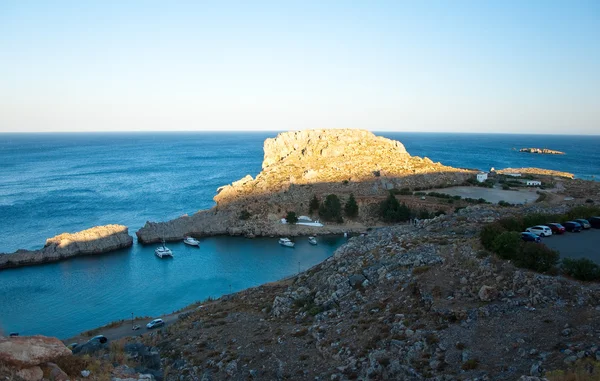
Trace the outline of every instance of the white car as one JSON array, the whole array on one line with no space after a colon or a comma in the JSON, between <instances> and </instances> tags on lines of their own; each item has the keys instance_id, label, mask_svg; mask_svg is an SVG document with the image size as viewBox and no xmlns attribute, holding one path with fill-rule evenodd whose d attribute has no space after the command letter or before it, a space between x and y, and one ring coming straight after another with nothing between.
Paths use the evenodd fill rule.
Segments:
<instances>
[{"instance_id":1,"label":"white car","mask_svg":"<svg viewBox=\"0 0 600 381\"><path fill-rule=\"evenodd\" d=\"M538 235L542 237L551 236L552 234L552 230L547 226L542 225L538 225L536 226L530 227L525 230L528 232L530 232Z\"/></svg>"},{"instance_id":2,"label":"white car","mask_svg":"<svg viewBox=\"0 0 600 381\"><path fill-rule=\"evenodd\" d=\"M155 319L150 322L146 325L147 329L150 329L162 326L165 324L163 320L159 318L160 319Z\"/></svg>"}]
</instances>

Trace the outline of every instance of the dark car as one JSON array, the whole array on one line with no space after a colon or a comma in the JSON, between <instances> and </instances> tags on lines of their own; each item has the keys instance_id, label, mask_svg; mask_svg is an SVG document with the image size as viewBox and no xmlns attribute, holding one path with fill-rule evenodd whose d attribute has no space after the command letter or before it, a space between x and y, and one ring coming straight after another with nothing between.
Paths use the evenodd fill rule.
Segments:
<instances>
[{"instance_id":1,"label":"dark car","mask_svg":"<svg viewBox=\"0 0 600 381\"><path fill-rule=\"evenodd\" d=\"M102 335L99 335L95 336L87 341L89 342L93 342L97 341L98 343L103 344L107 343L108 339L104 336Z\"/></svg>"},{"instance_id":2,"label":"dark car","mask_svg":"<svg viewBox=\"0 0 600 381\"><path fill-rule=\"evenodd\" d=\"M584 229L590 229L591 227L591 226L588 220L584 219L576 219L573 221L579 223L582 227Z\"/></svg>"},{"instance_id":3,"label":"dark car","mask_svg":"<svg viewBox=\"0 0 600 381\"><path fill-rule=\"evenodd\" d=\"M533 233L527 232L522 232L521 235L521 239L526 242L541 242L541 238L537 235Z\"/></svg>"},{"instance_id":4,"label":"dark car","mask_svg":"<svg viewBox=\"0 0 600 381\"><path fill-rule=\"evenodd\" d=\"M594 216L589 219L590 225L594 228L600 228L600 216Z\"/></svg>"},{"instance_id":5,"label":"dark car","mask_svg":"<svg viewBox=\"0 0 600 381\"><path fill-rule=\"evenodd\" d=\"M571 232L581 232L582 230L582 226L577 222L573 221L569 221L567 222L566 222L562 225L564 226L566 231Z\"/></svg>"},{"instance_id":6,"label":"dark car","mask_svg":"<svg viewBox=\"0 0 600 381\"><path fill-rule=\"evenodd\" d=\"M565 227L559 223L550 223L546 225L551 229L553 234L563 234L565 231Z\"/></svg>"}]
</instances>

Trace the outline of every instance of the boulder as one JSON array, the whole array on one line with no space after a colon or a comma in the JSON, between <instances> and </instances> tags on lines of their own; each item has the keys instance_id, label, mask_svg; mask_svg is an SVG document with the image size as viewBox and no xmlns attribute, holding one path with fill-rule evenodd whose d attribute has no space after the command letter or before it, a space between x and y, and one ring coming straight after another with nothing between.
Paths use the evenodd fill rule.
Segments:
<instances>
[{"instance_id":1,"label":"boulder","mask_svg":"<svg viewBox=\"0 0 600 381\"><path fill-rule=\"evenodd\" d=\"M38 335L36 336L0 337L0 363L14 366L24 368L35 366L43 363L50 362L61 356L68 356L72 355L71 351L57 338Z\"/></svg>"},{"instance_id":2,"label":"boulder","mask_svg":"<svg viewBox=\"0 0 600 381\"><path fill-rule=\"evenodd\" d=\"M24 380L27 381L38 381L42 380L44 374L43 373L42 369L38 366L32 366L34 367L24 368L19 370L16 374Z\"/></svg>"},{"instance_id":3,"label":"boulder","mask_svg":"<svg viewBox=\"0 0 600 381\"><path fill-rule=\"evenodd\" d=\"M69 381L70 379L68 375L57 365L55 363L49 362L45 364L41 366L41 367L44 372L44 373L49 375L51 380L56 381Z\"/></svg>"},{"instance_id":4,"label":"boulder","mask_svg":"<svg viewBox=\"0 0 600 381\"><path fill-rule=\"evenodd\" d=\"M478 295L481 301L485 301L487 302L491 301L495 299L497 295L497 292L495 288L490 286L484 285L479 289Z\"/></svg>"}]
</instances>

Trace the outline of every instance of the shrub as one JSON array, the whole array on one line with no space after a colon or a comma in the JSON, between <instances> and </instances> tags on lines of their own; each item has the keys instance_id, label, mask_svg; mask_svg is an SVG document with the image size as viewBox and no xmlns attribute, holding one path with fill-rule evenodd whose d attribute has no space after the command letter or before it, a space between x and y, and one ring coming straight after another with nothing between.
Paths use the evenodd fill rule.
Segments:
<instances>
[{"instance_id":1,"label":"shrub","mask_svg":"<svg viewBox=\"0 0 600 381\"><path fill-rule=\"evenodd\" d=\"M319 208L320 202L316 195L315 194L311 200L310 199L309 206L309 214L313 212L313 211L317 211Z\"/></svg>"},{"instance_id":2,"label":"shrub","mask_svg":"<svg viewBox=\"0 0 600 381\"><path fill-rule=\"evenodd\" d=\"M559 253L540 243L523 242L519 253L515 259L515 264L520 267L523 267L540 272L544 272L549 270L557 264L559 259Z\"/></svg>"},{"instance_id":3,"label":"shrub","mask_svg":"<svg viewBox=\"0 0 600 381\"><path fill-rule=\"evenodd\" d=\"M353 194L351 193L347 202L346 203L344 207L344 211L346 216L352 218L357 216L358 214L358 206Z\"/></svg>"},{"instance_id":4,"label":"shrub","mask_svg":"<svg viewBox=\"0 0 600 381\"><path fill-rule=\"evenodd\" d=\"M509 185L505 184L503 184L502 187L503 190L509 190L511 189Z\"/></svg>"},{"instance_id":5,"label":"shrub","mask_svg":"<svg viewBox=\"0 0 600 381\"><path fill-rule=\"evenodd\" d=\"M291 224L294 224L298 222L298 218L295 212L291 211L288 211L285 218L286 218L287 222Z\"/></svg>"},{"instance_id":6,"label":"shrub","mask_svg":"<svg viewBox=\"0 0 600 381\"><path fill-rule=\"evenodd\" d=\"M562 260L562 268L565 273L574 278L579 280L586 281L600 280L600 267L594 262L586 258L575 259L566 258Z\"/></svg>"},{"instance_id":7,"label":"shrub","mask_svg":"<svg viewBox=\"0 0 600 381\"><path fill-rule=\"evenodd\" d=\"M246 210L242 210L240 213L239 218L241 220L246 220L250 218L251 216L250 212Z\"/></svg>"},{"instance_id":8,"label":"shrub","mask_svg":"<svg viewBox=\"0 0 600 381\"><path fill-rule=\"evenodd\" d=\"M334 194L329 194L326 198L322 205L319 208L319 215L323 220L328 221L343 222L342 213L341 215L342 210L341 203L338 197Z\"/></svg>"},{"instance_id":9,"label":"shrub","mask_svg":"<svg viewBox=\"0 0 600 381\"><path fill-rule=\"evenodd\" d=\"M499 223L492 223L484 226L480 233L480 240L483 246L488 250L493 250L493 245L496 238L501 234L507 230Z\"/></svg>"},{"instance_id":10,"label":"shrub","mask_svg":"<svg viewBox=\"0 0 600 381\"><path fill-rule=\"evenodd\" d=\"M503 207L507 207L514 206L514 205L503 200L502 200L498 202L498 205Z\"/></svg>"},{"instance_id":11,"label":"shrub","mask_svg":"<svg viewBox=\"0 0 600 381\"><path fill-rule=\"evenodd\" d=\"M403 195L412 195L412 193L409 188L403 188L399 190L398 194Z\"/></svg>"},{"instance_id":12,"label":"shrub","mask_svg":"<svg viewBox=\"0 0 600 381\"><path fill-rule=\"evenodd\" d=\"M391 192L388 196L380 205L379 212L380 216L384 221L389 222L393 222L408 221L411 217L411 210L403 203L401 205Z\"/></svg>"},{"instance_id":13,"label":"shrub","mask_svg":"<svg viewBox=\"0 0 600 381\"><path fill-rule=\"evenodd\" d=\"M499 224L506 230L511 231L515 231L520 232L524 230L524 223L522 219L517 217L506 217L499 220L498 221Z\"/></svg>"},{"instance_id":14,"label":"shrub","mask_svg":"<svg viewBox=\"0 0 600 381\"><path fill-rule=\"evenodd\" d=\"M505 231L496 237L493 242L492 246L492 250L499 255L502 259L512 259L516 258L520 248L522 242L520 233L511 231Z\"/></svg>"}]
</instances>

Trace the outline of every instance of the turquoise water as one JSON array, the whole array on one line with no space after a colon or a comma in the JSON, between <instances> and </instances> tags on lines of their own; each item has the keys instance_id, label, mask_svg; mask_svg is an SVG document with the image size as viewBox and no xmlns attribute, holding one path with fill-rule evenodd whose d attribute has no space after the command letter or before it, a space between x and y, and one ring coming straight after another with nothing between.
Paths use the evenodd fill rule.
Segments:
<instances>
[{"instance_id":1,"label":"turquoise water","mask_svg":"<svg viewBox=\"0 0 600 381\"><path fill-rule=\"evenodd\" d=\"M201 240L201 248L191 247L181 243L168 243L167 246L173 250L175 259L158 259L153 252L154 246L135 245L130 249L94 257L81 257L56 263L0 271L0 325L6 333L16 331L23 335L41 334L67 338L85 330L104 325L111 321L130 318L132 312L136 316L154 316L170 313L197 301L226 294L280 279L306 269L326 259L345 239L340 237L320 237L318 246L310 245L305 237L296 239L296 248L289 248L279 245L276 238L213 237Z\"/></svg>"},{"instance_id":2,"label":"turquoise water","mask_svg":"<svg viewBox=\"0 0 600 381\"><path fill-rule=\"evenodd\" d=\"M0 134L0 252L13 252L19 248L34 249L42 247L46 238L65 232L75 232L97 225L117 223L129 226L132 236L147 220L162 221L211 207L217 188L250 174L255 177L261 170L264 139L277 136L277 132L235 133L200 133L41 134ZM281 248L274 239L253 239L217 237L204 240L201 250L171 243L177 258L161 261L153 256L153 247L135 246L131 249L98 257L85 257L42 266L0 271L0 327L7 331L16 331L26 334L39 333L66 337L90 328L135 315L154 315L167 313L208 296L217 296L234 291L279 279L297 272L298 262L306 269L328 257L341 241L333 239L314 248L302 241L296 249ZM600 176L600 137L519 135L396 133L387 132L379 134L402 142L412 155L425 156L450 166L470 168L537 167L573 172L578 177L597 180ZM524 154L512 150L523 147L550 148L567 152L564 156Z\"/></svg>"}]
</instances>

